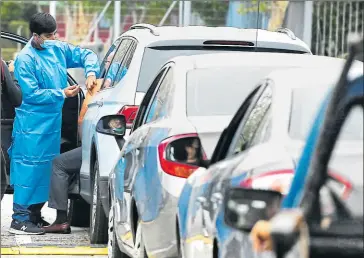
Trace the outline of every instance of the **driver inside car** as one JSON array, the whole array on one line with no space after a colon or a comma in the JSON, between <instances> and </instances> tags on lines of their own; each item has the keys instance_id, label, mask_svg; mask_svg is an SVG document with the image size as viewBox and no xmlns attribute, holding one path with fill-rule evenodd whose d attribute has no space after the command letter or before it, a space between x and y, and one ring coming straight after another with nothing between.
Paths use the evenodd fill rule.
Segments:
<instances>
[{"instance_id":1,"label":"driver inside car","mask_svg":"<svg viewBox=\"0 0 364 258\"><path fill-rule=\"evenodd\" d=\"M106 88L110 88L115 80L117 82L119 81L124 77L127 72L127 68L123 66L121 71L119 71L120 66L121 66L120 62L114 61L113 63L113 58L115 54L115 50L114 52L110 53L105 63L105 67L107 71L107 74L105 78L104 85L103 87Z\"/></svg>"}]
</instances>

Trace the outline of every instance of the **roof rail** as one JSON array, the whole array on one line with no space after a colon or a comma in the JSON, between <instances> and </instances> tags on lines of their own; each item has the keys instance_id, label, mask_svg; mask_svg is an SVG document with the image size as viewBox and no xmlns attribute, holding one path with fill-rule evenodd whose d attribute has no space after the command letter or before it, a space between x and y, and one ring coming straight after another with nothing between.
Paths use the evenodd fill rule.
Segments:
<instances>
[{"instance_id":1,"label":"roof rail","mask_svg":"<svg viewBox=\"0 0 364 258\"><path fill-rule=\"evenodd\" d=\"M297 38L296 36L290 29L286 28L278 28L276 31L276 32L281 33L283 33L289 36L292 40L296 40Z\"/></svg>"},{"instance_id":2,"label":"roof rail","mask_svg":"<svg viewBox=\"0 0 364 258\"><path fill-rule=\"evenodd\" d=\"M150 24L146 24L142 23L143 24L135 24L130 27L131 31L133 29L148 29L153 35L158 36L160 35L158 31L156 29L158 28L155 26Z\"/></svg>"}]
</instances>

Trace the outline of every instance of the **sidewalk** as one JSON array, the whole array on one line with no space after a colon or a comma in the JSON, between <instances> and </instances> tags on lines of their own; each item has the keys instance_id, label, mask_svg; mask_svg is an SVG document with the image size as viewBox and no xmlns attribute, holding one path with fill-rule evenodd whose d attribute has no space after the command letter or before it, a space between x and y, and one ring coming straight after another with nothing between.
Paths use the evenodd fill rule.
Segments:
<instances>
[{"instance_id":1,"label":"sidewalk","mask_svg":"<svg viewBox=\"0 0 364 258\"><path fill-rule=\"evenodd\" d=\"M5 195L1 203L1 257L13 257L14 254L24 257L30 257L27 255L31 253L31 257L43 257L43 254L55 256L60 255L67 255L67 258L77 254L77 257L91 257L89 256L81 256L92 254L104 255L107 254L107 250L106 246L90 246L88 231L88 228L82 228L72 227L72 234L49 234L37 236L21 235L13 235L8 232L11 221L12 209L12 195ZM47 203L41 212L45 220L51 223L54 221L56 214L55 210L47 208ZM26 255L28 256L23 256L22 254Z\"/></svg>"}]
</instances>

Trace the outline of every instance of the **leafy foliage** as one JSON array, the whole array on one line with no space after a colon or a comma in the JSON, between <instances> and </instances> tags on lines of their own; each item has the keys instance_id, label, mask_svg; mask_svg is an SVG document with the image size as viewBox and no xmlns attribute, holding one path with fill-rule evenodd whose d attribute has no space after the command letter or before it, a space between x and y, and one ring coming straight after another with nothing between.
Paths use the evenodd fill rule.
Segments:
<instances>
[{"instance_id":1,"label":"leafy foliage","mask_svg":"<svg viewBox=\"0 0 364 258\"><path fill-rule=\"evenodd\" d=\"M22 35L27 37L29 34L28 27L28 23L32 15L37 12L37 5L31 2L32 1L22 2L13 1L11 2L1 2L1 29L5 31L16 33L18 26L23 26Z\"/></svg>"},{"instance_id":2,"label":"leafy foliage","mask_svg":"<svg viewBox=\"0 0 364 258\"><path fill-rule=\"evenodd\" d=\"M214 0L211 0L207 1L192 1L191 8L193 12L196 12L200 14L202 19L205 21L207 26L220 26L225 25L225 17L227 13L229 6L229 1Z\"/></svg>"}]
</instances>

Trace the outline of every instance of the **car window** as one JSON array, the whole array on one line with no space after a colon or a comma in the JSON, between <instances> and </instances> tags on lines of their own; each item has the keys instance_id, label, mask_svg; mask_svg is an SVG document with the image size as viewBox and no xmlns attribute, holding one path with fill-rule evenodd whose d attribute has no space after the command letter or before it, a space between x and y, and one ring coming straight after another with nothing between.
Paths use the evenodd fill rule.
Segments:
<instances>
[{"instance_id":1,"label":"car window","mask_svg":"<svg viewBox=\"0 0 364 258\"><path fill-rule=\"evenodd\" d=\"M139 76L138 80L137 91L140 92L146 92L154 76L163 65L169 60L175 57L180 56L188 56L193 55L214 53L233 52L229 48L221 49L212 49L214 48L206 49L202 49L199 47L188 47L184 48L183 46L174 47L176 46L163 46L159 47L152 47L146 48L143 57Z\"/></svg>"},{"instance_id":2,"label":"car window","mask_svg":"<svg viewBox=\"0 0 364 258\"><path fill-rule=\"evenodd\" d=\"M136 49L136 42L133 41L130 46L127 53L124 58L120 67L117 73L116 78L113 82L112 87L116 86L125 76L127 73L133 57Z\"/></svg>"},{"instance_id":3,"label":"car window","mask_svg":"<svg viewBox=\"0 0 364 258\"><path fill-rule=\"evenodd\" d=\"M126 57L129 48L132 42L130 39L122 39L118 49L114 51L109 54L108 59L105 63L105 69L108 69L107 70L101 89L105 89L113 87L116 81L116 83L120 81L126 73L126 71L127 71L125 66L123 66L123 62Z\"/></svg>"},{"instance_id":4,"label":"car window","mask_svg":"<svg viewBox=\"0 0 364 258\"><path fill-rule=\"evenodd\" d=\"M121 41L121 38L118 38L111 46L105 56L100 66L100 78L104 78L105 75L108 67L109 67L109 63L111 62L112 58L110 55L114 53L117 48L118 48ZM106 65L106 69L105 67Z\"/></svg>"},{"instance_id":5,"label":"car window","mask_svg":"<svg viewBox=\"0 0 364 258\"><path fill-rule=\"evenodd\" d=\"M203 69L196 69L188 72L187 77L187 87L186 85L187 102L186 106L187 112L187 116L224 116L233 115L238 109L242 102L259 82L262 78L277 67L251 66L239 66L237 67L218 67Z\"/></svg>"},{"instance_id":6,"label":"car window","mask_svg":"<svg viewBox=\"0 0 364 258\"><path fill-rule=\"evenodd\" d=\"M127 56L123 62L123 64L128 70L131 63L133 57L135 53L135 51L137 47L137 42L133 41L133 42L128 52Z\"/></svg>"},{"instance_id":7,"label":"car window","mask_svg":"<svg viewBox=\"0 0 364 258\"><path fill-rule=\"evenodd\" d=\"M167 97L172 96L173 96L173 92L174 88L172 84L173 80L173 70L171 67L166 73L153 99L146 118L145 123L148 123L162 118L166 116L168 112L172 107L173 101L173 99Z\"/></svg>"},{"instance_id":8,"label":"car window","mask_svg":"<svg viewBox=\"0 0 364 258\"><path fill-rule=\"evenodd\" d=\"M272 119L271 114L271 109L269 109L264 117L262 122L260 123L259 127L256 132L255 132L251 142L251 146L257 145L265 142L268 141L271 134Z\"/></svg>"},{"instance_id":9,"label":"car window","mask_svg":"<svg viewBox=\"0 0 364 258\"><path fill-rule=\"evenodd\" d=\"M132 131L136 130L145 120L145 114L147 114L148 110L148 108L155 94L154 94L163 76L168 68L164 67L158 74L154 79L150 87L146 93L141 103L138 111L137 116L133 125Z\"/></svg>"},{"instance_id":10,"label":"car window","mask_svg":"<svg viewBox=\"0 0 364 258\"><path fill-rule=\"evenodd\" d=\"M324 97L327 92L326 88L319 87L317 84L318 87L302 88L293 89L292 96L292 104L290 121L289 134L293 139L305 140L307 136L309 128L311 128L314 116L322 101ZM363 132L359 126L353 126L347 131L342 135L342 139L351 140L358 140L363 139ZM352 122L356 121L360 121L360 113L353 113L357 115L357 119L353 119Z\"/></svg>"},{"instance_id":11,"label":"car window","mask_svg":"<svg viewBox=\"0 0 364 258\"><path fill-rule=\"evenodd\" d=\"M257 101L252 103L252 105L249 109L247 115L243 118L233 139L232 144L230 147L229 154L236 154L241 152L252 146L253 140L256 133L261 125L264 126L262 123L269 112L272 101L272 89L268 84L262 93L259 97Z\"/></svg>"},{"instance_id":12,"label":"car window","mask_svg":"<svg viewBox=\"0 0 364 258\"><path fill-rule=\"evenodd\" d=\"M352 186L352 190L348 197L349 199L345 202L352 213L356 215L363 216L363 172L364 174L363 163L363 121L364 117L362 106L358 105L351 109L346 118L336 142L334 149L328 165L330 172L337 175L338 180L332 180L328 182L329 186L337 193L342 196L345 190L345 186L344 182L349 182Z\"/></svg>"}]
</instances>

